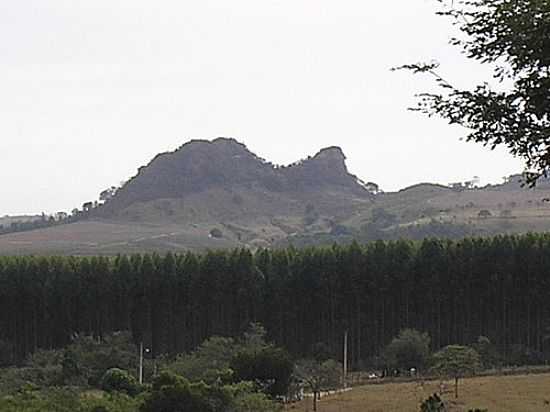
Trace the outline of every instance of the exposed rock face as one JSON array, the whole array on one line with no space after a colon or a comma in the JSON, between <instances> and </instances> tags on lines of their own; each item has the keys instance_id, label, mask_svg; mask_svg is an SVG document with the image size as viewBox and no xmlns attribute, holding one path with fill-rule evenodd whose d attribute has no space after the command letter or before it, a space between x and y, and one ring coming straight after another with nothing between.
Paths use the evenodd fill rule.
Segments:
<instances>
[{"instance_id":1,"label":"exposed rock face","mask_svg":"<svg viewBox=\"0 0 550 412\"><path fill-rule=\"evenodd\" d=\"M340 148L334 147L323 149L315 156L286 167L277 167L260 158L248 150L245 145L231 138L219 138L212 141L194 140L185 144L175 151L158 155L147 166L140 168L137 175L133 178L106 204L97 211L98 215L108 216L113 215L135 203L153 201L159 199L184 199L188 196L214 189L233 190L240 192L248 190L266 192L283 197L287 195L291 197L304 192L343 191L357 197L369 198L370 194L347 170L345 163L345 156Z\"/></svg>"},{"instance_id":2,"label":"exposed rock face","mask_svg":"<svg viewBox=\"0 0 550 412\"><path fill-rule=\"evenodd\" d=\"M313 157L304 161L297 165L283 170L283 175L285 176L287 184L287 189L302 190L311 190L320 191L331 188L336 188L345 189L359 195L365 195L368 193L358 182L357 178L349 173L345 164L345 155L339 147L331 147L322 150Z\"/></svg>"}]
</instances>

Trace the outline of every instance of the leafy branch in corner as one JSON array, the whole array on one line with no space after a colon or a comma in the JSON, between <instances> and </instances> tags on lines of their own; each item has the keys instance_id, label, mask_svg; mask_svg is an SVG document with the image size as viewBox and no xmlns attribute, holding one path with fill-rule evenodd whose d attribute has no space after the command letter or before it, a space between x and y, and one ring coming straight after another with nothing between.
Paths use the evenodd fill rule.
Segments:
<instances>
[{"instance_id":1,"label":"leafy branch in corner","mask_svg":"<svg viewBox=\"0 0 550 412\"><path fill-rule=\"evenodd\" d=\"M548 177L550 170L550 0L479 0L446 2L442 0L436 0L444 7L437 14L451 19L463 35L464 39L454 38L450 40L451 45L461 48L467 58L493 66L493 76L499 83L510 82L512 86L504 91L497 90L486 81L470 90L459 90L438 73L439 63L435 62L404 65L391 70L407 70L415 74L428 74L434 77L441 93L422 93L417 95L418 103L412 110L431 116L438 116L468 129L465 140L480 143L492 149L504 145L512 155L524 159L526 168L525 179L531 185L535 185L538 178L542 176Z\"/></svg>"}]
</instances>

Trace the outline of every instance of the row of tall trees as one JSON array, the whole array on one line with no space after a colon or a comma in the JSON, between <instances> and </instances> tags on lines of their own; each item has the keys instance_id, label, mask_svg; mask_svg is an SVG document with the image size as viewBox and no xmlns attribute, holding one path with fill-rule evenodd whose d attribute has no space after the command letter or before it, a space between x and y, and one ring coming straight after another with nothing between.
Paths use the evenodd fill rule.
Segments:
<instances>
[{"instance_id":1,"label":"row of tall trees","mask_svg":"<svg viewBox=\"0 0 550 412\"><path fill-rule=\"evenodd\" d=\"M18 362L39 348L54 348L66 345L74 334L90 334L100 339L111 331L130 330L136 342L144 341L154 356L189 351L211 335L237 336L252 322L262 322L271 339L297 356L306 355L316 343L323 342L336 354L340 352L344 331L349 331L349 355L354 365L377 355L402 328L414 328L430 334L434 350L450 344L471 344L484 335L504 351L516 344L540 352L546 352L545 330L550 313L550 234L522 235L448 241L431 239L416 243L405 240L304 249L212 251L200 255L191 253L159 255L153 254L112 257L0 257L0 359L5 363Z\"/></svg>"}]
</instances>

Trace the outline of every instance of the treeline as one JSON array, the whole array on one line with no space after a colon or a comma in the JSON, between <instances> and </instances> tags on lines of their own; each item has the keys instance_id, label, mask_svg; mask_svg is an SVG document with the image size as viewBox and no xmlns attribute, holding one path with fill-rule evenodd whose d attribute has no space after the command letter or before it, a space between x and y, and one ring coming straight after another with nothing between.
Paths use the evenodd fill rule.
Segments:
<instances>
[{"instance_id":1,"label":"treeline","mask_svg":"<svg viewBox=\"0 0 550 412\"><path fill-rule=\"evenodd\" d=\"M0 223L0 235L42 229L69 223L73 223L86 216L83 211L79 211L78 209L74 209L71 215L64 212L59 212L52 215L47 215L44 213L37 217L32 217L12 220L7 223Z\"/></svg>"},{"instance_id":2,"label":"treeline","mask_svg":"<svg viewBox=\"0 0 550 412\"><path fill-rule=\"evenodd\" d=\"M306 355L316 343L325 343L336 356L340 353L345 330L349 330L349 353L353 366L372 361L402 328L413 328L429 333L434 350L450 344L472 344L481 336L487 337L506 355L508 348L524 348L526 352L543 355L549 349L546 339L550 308L550 234L499 237L488 239L398 241L304 249L211 251L201 255L192 253L159 255L153 254L113 257L12 257L0 258L0 361L4 364L17 363L39 348L53 348L66 346L76 332L101 337L113 331L130 330L136 343L143 340L154 356L190 351L211 335L237 336L252 322L260 322L267 328L270 339L297 356Z\"/></svg>"}]
</instances>

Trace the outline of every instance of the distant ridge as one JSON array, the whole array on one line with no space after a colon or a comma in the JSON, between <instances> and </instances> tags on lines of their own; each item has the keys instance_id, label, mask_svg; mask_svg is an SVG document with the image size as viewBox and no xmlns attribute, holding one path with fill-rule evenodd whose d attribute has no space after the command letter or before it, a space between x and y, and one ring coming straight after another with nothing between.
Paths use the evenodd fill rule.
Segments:
<instances>
[{"instance_id":1,"label":"distant ridge","mask_svg":"<svg viewBox=\"0 0 550 412\"><path fill-rule=\"evenodd\" d=\"M349 172L346 166L346 157L341 148L334 146L323 148L313 155L286 166L275 165L251 152L244 144L232 138L219 138L212 140L191 140L174 151L159 154L121 188L111 188L100 194L104 203L88 202L67 221L50 227L0 235L0 254L97 255L112 255L124 253L160 252L242 247L253 249L286 246L328 245L356 241L390 240L403 238L416 240L433 237L458 239L470 236L490 236L498 234L550 231L550 179L541 180L535 189L523 188L520 175L509 176L503 184L478 188L472 181L453 184L449 187L430 183L420 183L398 191L383 193L374 182L365 183ZM12 218L7 217L0 224L11 225Z\"/></svg>"}]
</instances>

